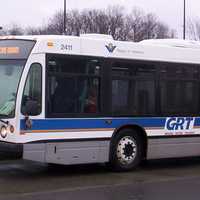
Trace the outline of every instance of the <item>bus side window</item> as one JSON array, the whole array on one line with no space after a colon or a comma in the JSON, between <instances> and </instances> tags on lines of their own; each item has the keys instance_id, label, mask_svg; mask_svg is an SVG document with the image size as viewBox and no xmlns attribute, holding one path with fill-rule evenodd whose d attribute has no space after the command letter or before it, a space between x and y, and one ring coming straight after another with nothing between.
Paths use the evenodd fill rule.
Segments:
<instances>
[{"instance_id":1,"label":"bus side window","mask_svg":"<svg viewBox=\"0 0 200 200\"><path fill-rule=\"evenodd\" d=\"M42 68L40 64L36 63L34 65L33 63L30 69L26 82L22 98L22 102L21 109L22 114L27 115L36 116L40 114L42 109L41 105L42 103Z\"/></svg>"},{"instance_id":2,"label":"bus side window","mask_svg":"<svg viewBox=\"0 0 200 200\"><path fill-rule=\"evenodd\" d=\"M113 115L120 115L124 116L133 115L139 116L150 115L156 115L155 92L155 69L154 65L148 65L144 63L137 63L133 62L114 62L112 68L112 109Z\"/></svg>"},{"instance_id":3,"label":"bus side window","mask_svg":"<svg viewBox=\"0 0 200 200\"><path fill-rule=\"evenodd\" d=\"M100 112L100 92L101 70L101 63L98 59L81 57L70 57L58 55L49 55L47 70L47 89L48 106L47 108L48 116L52 117L59 117L63 118L68 116L73 117L78 114L83 116L87 116L92 114L96 114Z\"/></svg>"}]
</instances>

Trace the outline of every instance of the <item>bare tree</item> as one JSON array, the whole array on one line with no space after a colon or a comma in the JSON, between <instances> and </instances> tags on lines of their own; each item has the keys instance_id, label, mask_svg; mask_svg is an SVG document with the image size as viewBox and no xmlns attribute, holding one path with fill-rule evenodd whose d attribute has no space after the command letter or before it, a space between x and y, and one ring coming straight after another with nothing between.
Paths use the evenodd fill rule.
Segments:
<instances>
[{"instance_id":1,"label":"bare tree","mask_svg":"<svg viewBox=\"0 0 200 200\"><path fill-rule=\"evenodd\" d=\"M195 24L195 28L196 32L195 33L196 37L195 38L196 40L200 40L200 19L199 19L197 20L196 20Z\"/></svg>"},{"instance_id":2,"label":"bare tree","mask_svg":"<svg viewBox=\"0 0 200 200\"><path fill-rule=\"evenodd\" d=\"M58 11L60 12L55 13L53 17L49 19L49 21L47 25L45 26L43 30L44 34L54 34L58 35L63 34L63 15L62 11Z\"/></svg>"},{"instance_id":3,"label":"bare tree","mask_svg":"<svg viewBox=\"0 0 200 200\"><path fill-rule=\"evenodd\" d=\"M97 10L93 9L95 10L85 10L81 13L82 23L81 29L81 33L95 33L108 34L108 17L105 12L104 10Z\"/></svg>"},{"instance_id":4,"label":"bare tree","mask_svg":"<svg viewBox=\"0 0 200 200\"><path fill-rule=\"evenodd\" d=\"M126 16L126 21L125 30L124 28L126 35L126 40L129 40L137 42L146 39L159 38L172 38L175 36L175 32L168 27L167 25L162 22L159 21L157 17L153 14L151 13L145 14L141 9L135 8L134 8L130 14Z\"/></svg>"},{"instance_id":5,"label":"bare tree","mask_svg":"<svg viewBox=\"0 0 200 200\"><path fill-rule=\"evenodd\" d=\"M23 27L22 29L17 23L14 23L12 24L7 28L5 28L3 33L5 34L3 35L23 35L24 33Z\"/></svg>"},{"instance_id":6,"label":"bare tree","mask_svg":"<svg viewBox=\"0 0 200 200\"><path fill-rule=\"evenodd\" d=\"M82 26L82 18L81 13L77 10L73 10L67 14L67 26L66 24L67 29L67 31L66 29L67 34L72 35L79 36L81 32Z\"/></svg>"},{"instance_id":7,"label":"bare tree","mask_svg":"<svg viewBox=\"0 0 200 200\"><path fill-rule=\"evenodd\" d=\"M194 40L200 40L200 18L196 17L194 18L189 18L187 21L187 38Z\"/></svg>"},{"instance_id":8,"label":"bare tree","mask_svg":"<svg viewBox=\"0 0 200 200\"><path fill-rule=\"evenodd\" d=\"M0 30L0 36L7 35L7 33L4 29L4 28Z\"/></svg>"},{"instance_id":9,"label":"bare tree","mask_svg":"<svg viewBox=\"0 0 200 200\"><path fill-rule=\"evenodd\" d=\"M57 34L53 31L55 30L50 30L49 27L45 26L41 26L43 27L29 27L25 30L25 34L32 35L42 35Z\"/></svg>"},{"instance_id":10,"label":"bare tree","mask_svg":"<svg viewBox=\"0 0 200 200\"><path fill-rule=\"evenodd\" d=\"M158 20L157 16L151 13L145 14L141 9L134 8L130 14L125 14L123 7L119 6L113 6L106 9L89 9L81 11L75 10L68 11L66 15L66 34L78 36L83 33L93 33L108 34L112 35L115 40L134 41L140 41L144 39L157 38L167 38L174 37L174 32L165 24ZM58 11L49 19L47 24L37 28L33 27L26 28L26 33L35 35L46 34L63 34L63 20L64 16L62 11ZM14 26L7 32L14 34L21 34L25 31L18 26Z\"/></svg>"},{"instance_id":11,"label":"bare tree","mask_svg":"<svg viewBox=\"0 0 200 200\"><path fill-rule=\"evenodd\" d=\"M108 7L108 10L107 8L106 13L108 17L108 34L112 35L114 39L119 40L121 39L121 35L124 30L124 14L123 12L124 8L119 6L115 6L113 7Z\"/></svg>"},{"instance_id":12,"label":"bare tree","mask_svg":"<svg viewBox=\"0 0 200 200\"><path fill-rule=\"evenodd\" d=\"M126 36L126 40L129 40L137 42L143 40L144 38L144 26L143 28L145 21L145 16L144 12L137 8L134 8L130 14L126 16L126 30L125 32Z\"/></svg>"}]
</instances>

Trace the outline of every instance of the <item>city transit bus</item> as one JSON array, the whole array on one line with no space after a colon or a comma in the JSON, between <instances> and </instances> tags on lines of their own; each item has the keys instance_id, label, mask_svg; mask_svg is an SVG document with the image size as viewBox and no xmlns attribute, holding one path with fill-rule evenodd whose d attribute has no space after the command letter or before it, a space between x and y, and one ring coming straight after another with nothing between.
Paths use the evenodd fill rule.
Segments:
<instances>
[{"instance_id":1,"label":"city transit bus","mask_svg":"<svg viewBox=\"0 0 200 200\"><path fill-rule=\"evenodd\" d=\"M174 158L175 157L200 156L200 44L196 42L171 39L161 40L148 40L137 43L116 41L110 35L86 34L79 37L67 36L32 36L0 37L0 141L11 144L23 144L23 159L48 163L64 164L103 163L109 163L112 168L119 171L125 171L133 169L145 159Z\"/></svg>"}]
</instances>

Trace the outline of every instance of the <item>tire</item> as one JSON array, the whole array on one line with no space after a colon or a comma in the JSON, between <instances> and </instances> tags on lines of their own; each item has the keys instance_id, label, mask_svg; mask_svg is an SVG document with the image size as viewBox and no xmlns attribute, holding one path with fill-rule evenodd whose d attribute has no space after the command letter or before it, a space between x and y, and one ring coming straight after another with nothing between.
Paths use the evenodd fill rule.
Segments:
<instances>
[{"instance_id":1,"label":"tire","mask_svg":"<svg viewBox=\"0 0 200 200\"><path fill-rule=\"evenodd\" d=\"M109 163L112 170L117 171L129 171L134 169L141 163L143 156L144 146L141 139L140 135L135 130L129 129L124 129L117 133L117 134L113 139L111 143L110 156L110 161Z\"/></svg>"}]
</instances>

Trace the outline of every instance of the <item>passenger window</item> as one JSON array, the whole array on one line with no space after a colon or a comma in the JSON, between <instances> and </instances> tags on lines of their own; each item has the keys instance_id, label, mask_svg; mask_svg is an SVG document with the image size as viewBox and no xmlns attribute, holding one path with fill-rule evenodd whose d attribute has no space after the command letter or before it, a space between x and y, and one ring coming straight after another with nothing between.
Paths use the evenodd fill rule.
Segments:
<instances>
[{"instance_id":1,"label":"passenger window","mask_svg":"<svg viewBox=\"0 0 200 200\"><path fill-rule=\"evenodd\" d=\"M182 115L186 116L193 115L197 115L199 112L199 70L197 66L181 64L164 64L161 68L160 74L161 76L160 81L160 85L161 99L160 97L161 105L161 111L162 115L167 116Z\"/></svg>"},{"instance_id":2,"label":"passenger window","mask_svg":"<svg viewBox=\"0 0 200 200\"><path fill-rule=\"evenodd\" d=\"M51 113L58 113L62 114L69 113L97 113L99 109L98 108L99 86L99 82L98 78L87 78L81 77L77 78L73 77L68 77L52 76L49 80L49 85L52 89L53 88L50 94L50 96L51 102L50 100L51 108Z\"/></svg>"},{"instance_id":3,"label":"passenger window","mask_svg":"<svg viewBox=\"0 0 200 200\"><path fill-rule=\"evenodd\" d=\"M189 81L185 80L186 81L181 80L177 81L171 80L163 80L161 83L161 110L163 115L182 115L197 114L198 112L198 107L199 99L198 95L199 87L197 82L193 81Z\"/></svg>"},{"instance_id":4,"label":"passenger window","mask_svg":"<svg viewBox=\"0 0 200 200\"><path fill-rule=\"evenodd\" d=\"M138 116L149 115L155 115L156 111L155 96L155 74L156 70L155 66L148 64L142 63L118 62L113 64L112 69L112 111L114 115L134 115Z\"/></svg>"},{"instance_id":5,"label":"passenger window","mask_svg":"<svg viewBox=\"0 0 200 200\"><path fill-rule=\"evenodd\" d=\"M123 114L128 111L130 107L129 106L128 98L129 96L129 87L130 81L126 80L112 80L112 112L117 113Z\"/></svg>"},{"instance_id":6,"label":"passenger window","mask_svg":"<svg viewBox=\"0 0 200 200\"><path fill-rule=\"evenodd\" d=\"M56 56L52 55L48 60L47 73L47 77L48 93L47 92L48 99L48 114L52 116L65 117L70 115L72 116L75 114L83 114L84 117L87 114L92 114L99 113L100 109L99 107L100 101L100 77L101 63L97 59L81 58L74 58L70 58L63 56Z\"/></svg>"},{"instance_id":7,"label":"passenger window","mask_svg":"<svg viewBox=\"0 0 200 200\"><path fill-rule=\"evenodd\" d=\"M22 101L22 114L27 115L36 116L40 114L42 109L42 69L41 65L36 63L37 64L32 64L26 82L23 94Z\"/></svg>"}]
</instances>

